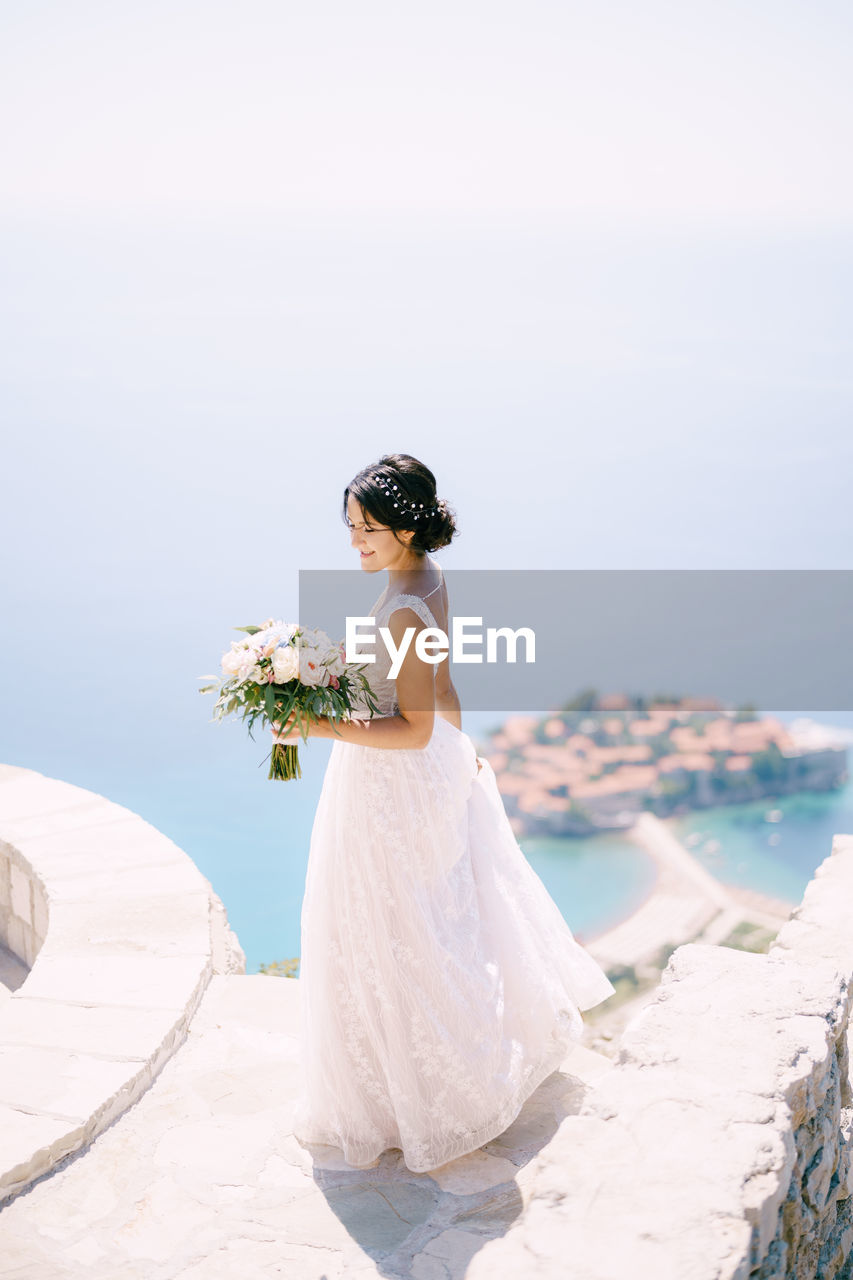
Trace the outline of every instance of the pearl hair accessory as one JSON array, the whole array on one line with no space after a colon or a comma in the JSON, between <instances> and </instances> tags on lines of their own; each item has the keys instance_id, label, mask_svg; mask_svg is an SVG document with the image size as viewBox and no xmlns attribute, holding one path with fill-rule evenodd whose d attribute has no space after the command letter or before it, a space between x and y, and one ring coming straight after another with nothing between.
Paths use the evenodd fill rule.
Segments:
<instances>
[{"instance_id":1,"label":"pearl hair accessory","mask_svg":"<svg viewBox=\"0 0 853 1280\"><path fill-rule=\"evenodd\" d=\"M398 499L393 502L394 507L400 509L403 515L406 503L402 492L397 484L382 478L377 478L377 484L390 499ZM439 512L439 506L424 508L424 504L410 501L410 513L415 521L421 517L429 517Z\"/></svg>"}]
</instances>

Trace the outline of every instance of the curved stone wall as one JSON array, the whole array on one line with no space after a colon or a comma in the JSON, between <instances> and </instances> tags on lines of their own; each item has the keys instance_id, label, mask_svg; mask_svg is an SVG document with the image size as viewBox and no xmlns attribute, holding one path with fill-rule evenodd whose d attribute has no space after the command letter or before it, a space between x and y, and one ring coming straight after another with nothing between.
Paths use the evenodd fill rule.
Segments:
<instances>
[{"instance_id":1,"label":"curved stone wall","mask_svg":"<svg viewBox=\"0 0 853 1280\"><path fill-rule=\"evenodd\" d=\"M31 969L24 982L0 1003L0 1200L12 1195L85 1144L141 1096L181 1042L207 984L214 973L245 973L245 957L228 923L223 904L190 858L169 839L135 813L92 792L26 769L0 764L0 940Z\"/></svg>"}]
</instances>

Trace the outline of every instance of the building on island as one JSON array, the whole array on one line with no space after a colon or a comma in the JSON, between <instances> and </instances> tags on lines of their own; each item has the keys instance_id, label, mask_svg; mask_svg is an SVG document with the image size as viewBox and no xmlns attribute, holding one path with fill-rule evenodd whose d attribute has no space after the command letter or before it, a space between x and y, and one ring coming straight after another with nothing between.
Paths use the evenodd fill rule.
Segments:
<instances>
[{"instance_id":1,"label":"building on island","mask_svg":"<svg viewBox=\"0 0 853 1280\"><path fill-rule=\"evenodd\" d=\"M542 716L513 716L479 748L493 767L508 816L516 835L583 835L630 826L645 809L659 816L807 790L830 790L847 782L847 744L835 731L805 720L786 726L772 716L757 718L750 708L723 709L712 699L644 701L613 694Z\"/></svg>"}]
</instances>

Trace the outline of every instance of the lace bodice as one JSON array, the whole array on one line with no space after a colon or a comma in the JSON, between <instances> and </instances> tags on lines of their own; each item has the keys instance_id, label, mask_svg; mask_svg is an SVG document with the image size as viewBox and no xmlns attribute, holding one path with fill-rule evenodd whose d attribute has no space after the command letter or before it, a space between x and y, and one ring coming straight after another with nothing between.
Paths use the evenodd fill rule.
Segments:
<instances>
[{"instance_id":1,"label":"lace bodice","mask_svg":"<svg viewBox=\"0 0 853 1280\"><path fill-rule=\"evenodd\" d=\"M414 594L400 593L389 595L386 590L370 609L370 616L375 617L374 642L372 648L376 661L366 667L365 673L379 708L378 714L384 716L397 714L399 710L396 694L396 680L389 677L392 658L379 633L379 627L388 626L389 618L396 610L407 607L412 609L427 627L439 627L436 620L424 598ZM369 717L369 709L360 697L354 704L353 715L358 718Z\"/></svg>"}]
</instances>

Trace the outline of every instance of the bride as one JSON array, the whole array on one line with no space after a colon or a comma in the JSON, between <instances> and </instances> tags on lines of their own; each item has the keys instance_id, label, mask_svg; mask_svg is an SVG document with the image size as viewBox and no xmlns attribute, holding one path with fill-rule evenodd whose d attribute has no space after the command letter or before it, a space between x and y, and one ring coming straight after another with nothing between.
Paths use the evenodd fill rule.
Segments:
<instances>
[{"instance_id":1,"label":"bride","mask_svg":"<svg viewBox=\"0 0 853 1280\"><path fill-rule=\"evenodd\" d=\"M461 709L446 659L434 665L418 657L413 634L395 680L389 678L390 654L378 639L367 674L381 713L368 720L367 709L335 727L326 716L310 726L310 734L334 739L313 824L301 920L300 994L304 1080L294 1115L294 1135L302 1146L335 1146L355 1169L371 1167L385 1150L397 1148L410 1171L427 1172L478 1148L507 1129L538 1085L557 1068L584 1032L581 1012L607 999L616 990L590 954L579 944L514 838L491 767L461 728ZM344 490L343 513L364 573L387 573L388 583L371 610L376 630L385 625L399 651L406 629L448 628L449 600L440 567L428 554L450 543L455 531L454 513L436 493L434 473L409 454L391 454L360 471ZM281 742L297 733L293 716L272 733Z\"/></svg>"}]
</instances>

